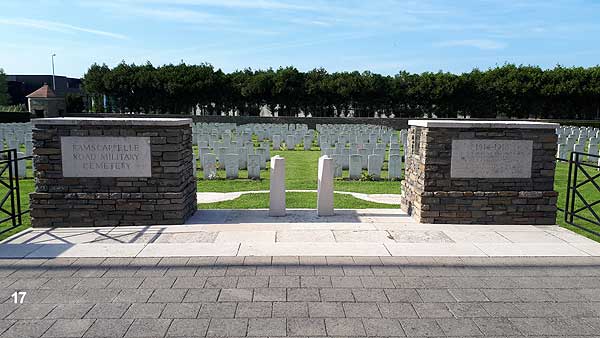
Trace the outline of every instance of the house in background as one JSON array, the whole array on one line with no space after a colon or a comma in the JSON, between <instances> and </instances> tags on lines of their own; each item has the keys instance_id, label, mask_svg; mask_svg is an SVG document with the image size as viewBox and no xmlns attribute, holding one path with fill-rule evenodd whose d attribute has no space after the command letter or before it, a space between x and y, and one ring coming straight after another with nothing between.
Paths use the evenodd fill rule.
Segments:
<instances>
[{"instance_id":1,"label":"house in background","mask_svg":"<svg viewBox=\"0 0 600 338\"><path fill-rule=\"evenodd\" d=\"M45 84L53 84L53 79L52 75L7 75L6 77L8 84L8 91L11 98L11 104L28 104L28 99L26 96L37 90ZM68 94L74 94L84 96L81 79L77 78L71 78L63 76L55 76L55 88L52 89L57 97L64 97Z\"/></svg>"},{"instance_id":2,"label":"house in background","mask_svg":"<svg viewBox=\"0 0 600 338\"><path fill-rule=\"evenodd\" d=\"M43 86L26 96L28 103L28 109L31 114L37 118L62 116L65 114L66 106L65 98L57 96L53 89L45 83Z\"/></svg>"}]
</instances>

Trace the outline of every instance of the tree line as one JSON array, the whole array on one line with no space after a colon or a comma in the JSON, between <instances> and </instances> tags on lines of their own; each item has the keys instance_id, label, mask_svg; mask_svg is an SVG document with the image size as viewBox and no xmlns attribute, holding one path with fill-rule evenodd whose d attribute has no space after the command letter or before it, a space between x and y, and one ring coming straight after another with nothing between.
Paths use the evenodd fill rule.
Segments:
<instances>
[{"instance_id":1,"label":"tree line","mask_svg":"<svg viewBox=\"0 0 600 338\"><path fill-rule=\"evenodd\" d=\"M467 73L429 72L418 74L401 71L392 77L365 71L327 73L323 68L302 72L294 67L262 70L247 69L226 73L208 64L190 65L184 63L160 66L127 64L123 62L113 68L103 65L93 64L83 77L84 91L94 99L93 112L129 112L138 113L218 115L235 111L240 115L259 115L262 106L272 111L277 110L279 116L295 116L301 112L316 117L346 116L369 117L382 114L398 117L437 117L450 118L464 116L475 118L527 118L600 119L600 66L586 68L557 66L551 69L530 66L507 64L486 70L474 69Z\"/></svg>"}]
</instances>

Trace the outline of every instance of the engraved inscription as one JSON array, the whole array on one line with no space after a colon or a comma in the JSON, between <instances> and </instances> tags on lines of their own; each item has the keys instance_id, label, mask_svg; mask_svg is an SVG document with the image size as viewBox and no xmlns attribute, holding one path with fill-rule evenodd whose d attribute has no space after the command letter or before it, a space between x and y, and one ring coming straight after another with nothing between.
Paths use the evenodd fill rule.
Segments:
<instances>
[{"instance_id":1,"label":"engraved inscription","mask_svg":"<svg viewBox=\"0 0 600 338\"><path fill-rule=\"evenodd\" d=\"M531 173L532 163L533 141L529 140L473 140L452 140L451 169L451 178L531 178Z\"/></svg>"},{"instance_id":2,"label":"engraved inscription","mask_svg":"<svg viewBox=\"0 0 600 338\"><path fill-rule=\"evenodd\" d=\"M149 137L61 137L62 168L64 177L151 177L151 154Z\"/></svg>"}]
</instances>

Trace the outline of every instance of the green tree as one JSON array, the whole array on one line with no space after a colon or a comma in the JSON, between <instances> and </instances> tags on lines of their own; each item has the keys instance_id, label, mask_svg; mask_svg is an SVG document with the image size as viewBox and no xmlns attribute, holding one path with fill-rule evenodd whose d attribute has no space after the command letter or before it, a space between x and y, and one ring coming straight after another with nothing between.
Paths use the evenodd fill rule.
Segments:
<instances>
[{"instance_id":1,"label":"green tree","mask_svg":"<svg viewBox=\"0 0 600 338\"><path fill-rule=\"evenodd\" d=\"M8 92L8 84L6 76L3 69L1 67L0 69L0 105L9 105L10 103L10 98Z\"/></svg>"}]
</instances>

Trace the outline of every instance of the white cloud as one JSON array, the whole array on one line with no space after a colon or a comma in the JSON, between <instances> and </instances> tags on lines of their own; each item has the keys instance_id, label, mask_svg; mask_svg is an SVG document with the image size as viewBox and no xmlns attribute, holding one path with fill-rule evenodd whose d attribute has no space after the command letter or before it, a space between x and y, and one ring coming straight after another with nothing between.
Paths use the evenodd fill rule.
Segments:
<instances>
[{"instance_id":1,"label":"white cloud","mask_svg":"<svg viewBox=\"0 0 600 338\"><path fill-rule=\"evenodd\" d=\"M116 39L120 39L124 40L129 38L124 35L100 30L81 27L63 23L51 21L31 19L21 18L10 19L0 18L0 25L8 25L40 29L63 33L67 33L82 32Z\"/></svg>"},{"instance_id":2,"label":"white cloud","mask_svg":"<svg viewBox=\"0 0 600 338\"><path fill-rule=\"evenodd\" d=\"M485 50L495 50L507 48L507 44L503 42L487 39L464 39L462 40L450 40L441 42L434 44L434 46L441 47L470 47Z\"/></svg>"}]
</instances>

